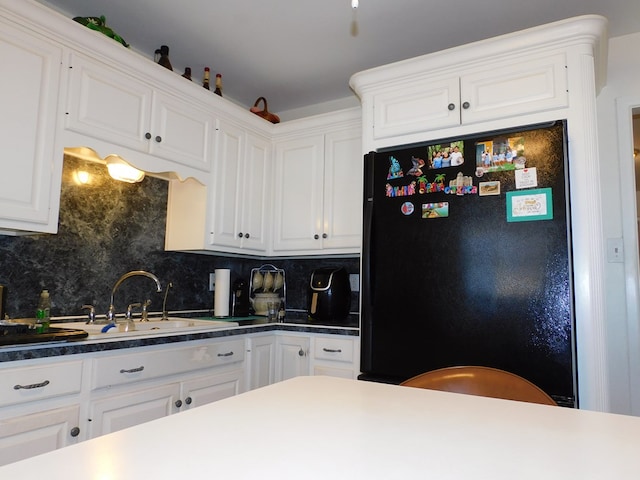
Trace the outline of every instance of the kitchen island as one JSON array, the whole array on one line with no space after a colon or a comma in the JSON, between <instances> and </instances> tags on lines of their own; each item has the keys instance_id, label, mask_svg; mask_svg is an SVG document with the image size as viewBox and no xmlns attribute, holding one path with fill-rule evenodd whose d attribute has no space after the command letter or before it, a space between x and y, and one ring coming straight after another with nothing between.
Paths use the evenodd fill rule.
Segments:
<instances>
[{"instance_id":1,"label":"kitchen island","mask_svg":"<svg viewBox=\"0 0 640 480\"><path fill-rule=\"evenodd\" d=\"M55 479L74 480L204 478L389 479L401 478L468 479L637 479L640 471L640 418L571 409L320 376L295 378L29 459L0 467L0 478L26 480Z\"/></svg>"}]
</instances>

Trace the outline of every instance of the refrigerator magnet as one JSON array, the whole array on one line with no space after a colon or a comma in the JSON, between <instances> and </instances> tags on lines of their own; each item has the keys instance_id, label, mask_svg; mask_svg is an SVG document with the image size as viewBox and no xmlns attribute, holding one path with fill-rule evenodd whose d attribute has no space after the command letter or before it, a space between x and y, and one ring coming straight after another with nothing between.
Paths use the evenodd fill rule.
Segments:
<instances>
[{"instance_id":1,"label":"refrigerator magnet","mask_svg":"<svg viewBox=\"0 0 640 480\"><path fill-rule=\"evenodd\" d=\"M403 171L398 160L395 157L391 156L389 158L391 164L388 171L387 180L399 178L403 178Z\"/></svg>"},{"instance_id":2,"label":"refrigerator magnet","mask_svg":"<svg viewBox=\"0 0 640 480\"><path fill-rule=\"evenodd\" d=\"M440 202L438 203L430 203L422 204L422 218L428 219L449 217L449 202Z\"/></svg>"},{"instance_id":3,"label":"refrigerator magnet","mask_svg":"<svg viewBox=\"0 0 640 480\"><path fill-rule=\"evenodd\" d=\"M520 222L525 221L548 220L553 219L552 188L544 188L538 189L522 191L514 191L506 193L507 209L507 222Z\"/></svg>"},{"instance_id":4,"label":"refrigerator magnet","mask_svg":"<svg viewBox=\"0 0 640 480\"><path fill-rule=\"evenodd\" d=\"M401 207L401 211L403 215L407 216L413 214L415 209L414 203L410 202L404 202Z\"/></svg>"},{"instance_id":5,"label":"refrigerator magnet","mask_svg":"<svg viewBox=\"0 0 640 480\"><path fill-rule=\"evenodd\" d=\"M500 181L490 181L486 182L479 182L479 196L500 195L501 191L500 186Z\"/></svg>"},{"instance_id":6,"label":"refrigerator magnet","mask_svg":"<svg viewBox=\"0 0 640 480\"><path fill-rule=\"evenodd\" d=\"M533 188L538 187L537 176L537 171L535 167L527 168L515 170L515 179L516 189Z\"/></svg>"}]
</instances>

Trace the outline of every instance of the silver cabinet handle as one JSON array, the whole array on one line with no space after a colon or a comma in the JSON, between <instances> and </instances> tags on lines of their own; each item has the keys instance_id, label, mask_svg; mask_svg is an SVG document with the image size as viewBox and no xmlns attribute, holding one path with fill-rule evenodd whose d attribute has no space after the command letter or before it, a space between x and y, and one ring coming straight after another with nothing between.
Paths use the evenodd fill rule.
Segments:
<instances>
[{"instance_id":1,"label":"silver cabinet handle","mask_svg":"<svg viewBox=\"0 0 640 480\"><path fill-rule=\"evenodd\" d=\"M163 140L162 139L161 136L156 136L155 139L156 142L159 143Z\"/></svg>"},{"instance_id":2,"label":"silver cabinet handle","mask_svg":"<svg viewBox=\"0 0 640 480\"><path fill-rule=\"evenodd\" d=\"M175 405L178 409L179 408L182 406L182 402L181 400L177 400L175 403Z\"/></svg>"},{"instance_id":3,"label":"silver cabinet handle","mask_svg":"<svg viewBox=\"0 0 640 480\"><path fill-rule=\"evenodd\" d=\"M185 400L185 402L188 406L189 405L192 403L192 399L191 397L187 397Z\"/></svg>"},{"instance_id":4,"label":"silver cabinet handle","mask_svg":"<svg viewBox=\"0 0 640 480\"><path fill-rule=\"evenodd\" d=\"M324 239L328 238L328 236L325 232L324 234L323 232L322 237Z\"/></svg>"},{"instance_id":5,"label":"silver cabinet handle","mask_svg":"<svg viewBox=\"0 0 640 480\"><path fill-rule=\"evenodd\" d=\"M453 111L455 109L455 105L454 103L450 103L449 105L448 103L448 110Z\"/></svg>"},{"instance_id":6,"label":"silver cabinet handle","mask_svg":"<svg viewBox=\"0 0 640 480\"><path fill-rule=\"evenodd\" d=\"M14 390L27 389L31 389L42 388L50 384L50 381L46 380L40 383L25 385L20 385L18 384L14 386Z\"/></svg>"},{"instance_id":7,"label":"silver cabinet handle","mask_svg":"<svg viewBox=\"0 0 640 480\"><path fill-rule=\"evenodd\" d=\"M335 349L323 348L323 351L330 353L340 353L343 351L340 349Z\"/></svg>"},{"instance_id":8,"label":"silver cabinet handle","mask_svg":"<svg viewBox=\"0 0 640 480\"><path fill-rule=\"evenodd\" d=\"M148 133L145 133L145 138L147 139L151 139L152 136L150 132L146 132Z\"/></svg>"},{"instance_id":9,"label":"silver cabinet handle","mask_svg":"<svg viewBox=\"0 0 640 480\"><path fill-rule=\"evenodd\" d=\"M463 109L467 109L470 108L470 103L468 102L464 102L462 105Z\"/></svg>"},{"instance_id":10,"label":"silver cabinet handle","mask_svg":"<svg viewBox=\"0 0 640 480\"><path fill-rule=\"evenodd\" d=\"M80 429L77 427L73 427L70 431L70 436L73 437L77 437L80 433Z\"/></svg>"},{"instance_id":11,"label":"silver cabinet handle","mask_svg":"<svg viewBox=\"0 0 640 480\"><path fill-rule=\"evenodd\" d=\"M301 357L305 356L305 352L301 347L298 353L299 356Z\"/></svg>"},{"instance_id":12,"label":"silver cabinet handle","mask_svg":"<svg viewBox=\"0 0 640 480\"><path fill-rule=\"evenodd\" d=\"M144 370L144 366L141 366L136 368L130 369L122 369L121 368L120 373L135 373L140 372Z\"/></svg>"},{"instance_id":13,"label":"silver cabinet handle","mask_svg":"<svg viewBox=\"0 0 640 480\"><path fill-rule=\"evenodd\" d=\"M315 241L316 240L320 238L318 234L315 234L314 237Z\"/></svg>"},{"instance_id":14,"label":"silver cabinet handle","mask_svg":"<svg viewBox=\"0 0 640 480\"><path fill-rule=\"evenodd\" d=\"M233 355L234 353L232 350L231 352L223 353L218 353L217 356L220 357L228 357Z\"/></svg>"}]
</instances>

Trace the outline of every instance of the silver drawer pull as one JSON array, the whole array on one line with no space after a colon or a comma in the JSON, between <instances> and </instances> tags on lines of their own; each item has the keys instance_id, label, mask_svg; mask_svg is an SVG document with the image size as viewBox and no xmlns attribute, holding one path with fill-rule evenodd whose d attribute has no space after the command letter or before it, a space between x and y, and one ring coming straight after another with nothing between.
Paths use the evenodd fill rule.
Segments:
<instances>
[{"instance_id":1,"label":"silver drawer pull","mask_svg":"<svg viewBox=\"0 0 640 480\"><path fill-rule=\"evenodd\" d=\"M136 368L130 369L122 369L121 368L120 373L135 373L140 372L144 370L144 366L141 366Z\"/></svg>"},{"instance_id":2,"label":"silver drawer pull","mask_svg":"<svg viewBox=\"0 0 640 480\"><path fill-rule=\"evenodd\" d=\"M225 353L218 353L217 356L220 357L228 357L233 355L234 353L232 350L231 352Z\"/></svg>"},{"instance_id":3,"label":"silver drawer pull","mask_svg":"<svg viewBox=\"0 0 640 480\"><path fill-rule=\"evenodd\" d=\"M46 380L40 383L25 385L20 385L18 384L13 387L16 390L25 389L29 389L42 388L50 384L50 381Z\"/></svg>"},{"instance_id":4,"label":"silver drawer pull","mask_svg":"<svg viewBox=\"0 0 640 480\"><path fill-rule=\"evenodd\" d=\"M324 351L328 353L340 353L343 351L340 349L333 349L323 348L323 352Z\"/></svg>"}]
</instances>

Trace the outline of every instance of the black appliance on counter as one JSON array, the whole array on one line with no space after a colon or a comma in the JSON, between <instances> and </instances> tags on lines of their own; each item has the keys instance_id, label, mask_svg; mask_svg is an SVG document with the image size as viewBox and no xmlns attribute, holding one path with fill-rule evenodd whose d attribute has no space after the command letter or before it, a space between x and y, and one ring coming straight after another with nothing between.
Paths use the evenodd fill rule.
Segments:
<instances>
[{"instance_id":1,"label":"black appliance on counter","mask_svg":"<svg viewBox=\"0 0 640 480\"><path fill-rule=\"evenodd\" d=\"M362 262L361 379L397 383L428 370L457 365L483 365L507 370L533 381L563 406L577 406L574 315L566 126L562 120L554 123L450 139L372 153L365 156L364 240ZM462 163L446 161L443 151L462 154Z\"/></svg>"},{"instance_id":2,"label":"black appliance on counter","mask_svg":"<svg viewBox=\"0 0 640 480\"><path fill-rule=\"evenodd\" d=\"M243 279L239 278L234 281L231 294L232 296L232 317L247 317L250 313L249 284Z\"/></svg>"},{"instance_id":3,"label":"black appliance on counter","mask_svg":"<svg viewBox=\"0 0 640 480\"><path fill-rule=\"evenodd\" d=\"M349 275L343 267L326 267L314 270L311 275L309 287L308 302L308 311L309 319L313 322L322 323L326 322L337 323L345 322L348 318L351 301L351 291L349 279Z\"/></svg>"}]
</instances>

